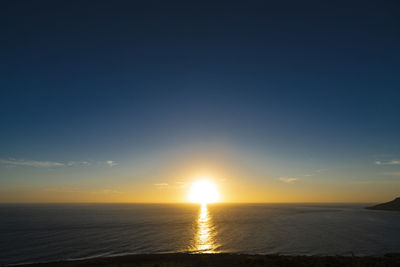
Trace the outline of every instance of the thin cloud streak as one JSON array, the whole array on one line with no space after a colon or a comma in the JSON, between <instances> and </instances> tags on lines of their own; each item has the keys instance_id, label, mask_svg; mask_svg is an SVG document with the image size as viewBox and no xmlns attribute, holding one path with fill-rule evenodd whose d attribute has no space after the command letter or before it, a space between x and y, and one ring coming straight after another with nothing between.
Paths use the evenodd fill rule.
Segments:
<instances>
[{"instance_id":1,"label":"thin cloud streak","mask_svg":"<svg viewBox=\"0 0 400 267\"><path fill-rule=\"evenodd\" d=\"M50 192L60 193L65 194L63 193L70 194L83 194L102 195L113 195L118 194L116 195L124 194L126 193L118 190L110 189L102 189L93 191L83 190L75 188L61 187L58 188L46 188L42 189L43 191Z\"/></svg>"},{"instance_id":2,"label":"thin cloud streak","mask_svg":"<svg viewBox=\"0 0 400 267\"><path fill-rule=\"evenodd\" d=\"M0 164L4 165L7 167L32 167L41 168L64 167L83 167L95 165L102 166L107 166L112 167L120 165L117 162L110 160L104 162L102 161L95 162L87 161L70 161L63 163L65 162L45 161L30 160L20 159L0 159Z\"/></svg>"},{"instance_id":3,"label":"thin cloud streak","mask_svg":"<svg viewBox=\"0 0 400 267\"><path fill-rule=\"evenodd\" d=\"M154 186L160 187L164 187L170 185L167 183L157 183L153 185L156 185Z\"/></svg>"},{"instance_id":4,"label":"thin cloud streak","mask_svg":"<svg viewBox=\"0 0 400 267\"><path fill-rule=\"evenodd\" d=\"M91 163L87 161L75 162L77 161L71 161L66 164L66 165L70 167L75 166L87 166L91 165Z\"/></svg>"},{"instance_id":5,"label":"thin cloud streak","mask_svg":"<svg viewBox=\"0 0 400 267\"><path fill-rule=\"evenodd\" d=\"M392 160L388 161L376 161L375 164L380 165L400 165L400 160Z\"/></svg>"},{"instance_id":6,"label":"thin cloud streak","mask_svg":"<svg viewBox=\"0 0 400 267\"><path fill-rule=\"evenodd\" d=\"M119 165L119 164L114 161L110 160L109 160L105 162L105 164L111 167Z\"/></svg>"},{"instance_id":7,"label":"thin cloud streak","mask_svg":"<svg viewBox=\"0 0 400 267\"><path fill-rule=\"evenodd\" d=\"M282 182L287 183L292 183L297 181L300 179L293 177L281 177L278 179Z\"/></svg>"},{"instance_id":8,"label":"thin cloud streak","mask_svg":"<svg viewBox=\"0 0 400 267\"><path fill-rule=\"evenodd\" d=\"M65 164L64 163L48 161L44 161L26 160L21 160L9 159L11 160L0 159L0 163L5 165L14 166L36 167L45 167L43 168L56 167L65 166Z\"/></svg>"},{"instance_id":9,"label":"thin cloud streak","mask_svg":"<svg viewBox=\"0 0 400 267\"><path fill-rule=\"evenodd\" d=\"M185 188L188 184L189 183L181 182L169 183L165 182L162 182L153 184L155 186L161 189L181 189Z\"/></svg>"}]
</instances>

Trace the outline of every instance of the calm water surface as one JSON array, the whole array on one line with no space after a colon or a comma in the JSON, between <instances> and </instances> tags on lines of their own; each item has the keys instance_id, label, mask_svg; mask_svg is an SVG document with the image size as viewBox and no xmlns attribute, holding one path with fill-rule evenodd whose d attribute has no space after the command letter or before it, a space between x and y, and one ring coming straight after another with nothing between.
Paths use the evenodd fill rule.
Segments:
<instances>
[{"instance_id":1,"label":"calm water surface","mask_svg":"<svg viewBox=\"0 0 400 267\"><path fill-rule=\"evenodd\" d=\"M362 208L366 205L342 204L214 204L204 206L192 204L168 205L142 204L80 204L76 205L54 204L41 204L39 205L0 205L0 264L6 264L28 262L37 262L105 256L133 253L202 252L213 253L226 252L271 254L276 253L294 255L298 254L319 255L349 255L353 253L357 255L380 255L390 252L400 252L400 212L371 211Z\"/></svg>"}]
</instances>

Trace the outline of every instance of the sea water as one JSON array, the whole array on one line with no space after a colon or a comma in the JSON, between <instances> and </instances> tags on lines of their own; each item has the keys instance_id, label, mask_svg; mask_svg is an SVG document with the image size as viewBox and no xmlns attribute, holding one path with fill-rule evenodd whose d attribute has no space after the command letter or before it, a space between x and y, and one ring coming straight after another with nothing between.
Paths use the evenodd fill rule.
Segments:
<instances>
[{"instance_id":1,"label":"sea water","mask_svg":"<svg viewBox=\"0 0 400 267\"><path fill-rule=\"evenodd\" d=\"M129 254L183 252L192 253L239 253L262 254L308 255L381 255L392 252L400 252L400 212L378 211L363 209L368 204L210 204L206 205L192 204L1 204L0 209L0 264L10 264L32 262L43 262Z\"/></svg>"}]
</instances>

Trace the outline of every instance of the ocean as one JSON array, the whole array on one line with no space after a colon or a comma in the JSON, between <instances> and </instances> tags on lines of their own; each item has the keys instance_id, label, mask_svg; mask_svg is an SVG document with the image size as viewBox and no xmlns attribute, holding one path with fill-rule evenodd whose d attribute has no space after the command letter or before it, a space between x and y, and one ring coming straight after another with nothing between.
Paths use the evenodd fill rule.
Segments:
<instances>
[{"instance_id":1,"label":"ocean","mask_svg":"<svg viewBox=\"0 0 400 267\"><path fill-rule=\"evenodd\" d=\"M0 204L0 264L14 264L32 262L43 262L129 254L182 252L195 253L238 253L261 254L307 255L381 255L392 252L400 252L400 212L377 211L363 209L369 204L210 204L206 205L192 204Z\"/></svg>"}]
</instances>

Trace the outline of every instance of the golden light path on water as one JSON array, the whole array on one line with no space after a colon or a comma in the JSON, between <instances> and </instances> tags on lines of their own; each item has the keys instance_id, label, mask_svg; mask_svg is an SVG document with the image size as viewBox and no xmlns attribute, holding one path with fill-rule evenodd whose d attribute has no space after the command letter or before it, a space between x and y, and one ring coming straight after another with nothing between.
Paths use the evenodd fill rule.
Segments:
<instances>
[{"instance_id":1,"label":"golden light path on water","mask_svg":"<svg viewBox=\"0 0 400 267\"><path fill-rule=\"evenodd\" d=\"M213 229L210 217L206 203L202 203L199 215L198 222L198 230L196 240L196 250L200 253L210 253L214 252L215 248L217 247L214 241L213 236Z\"/></svg>"}]
</instances>

